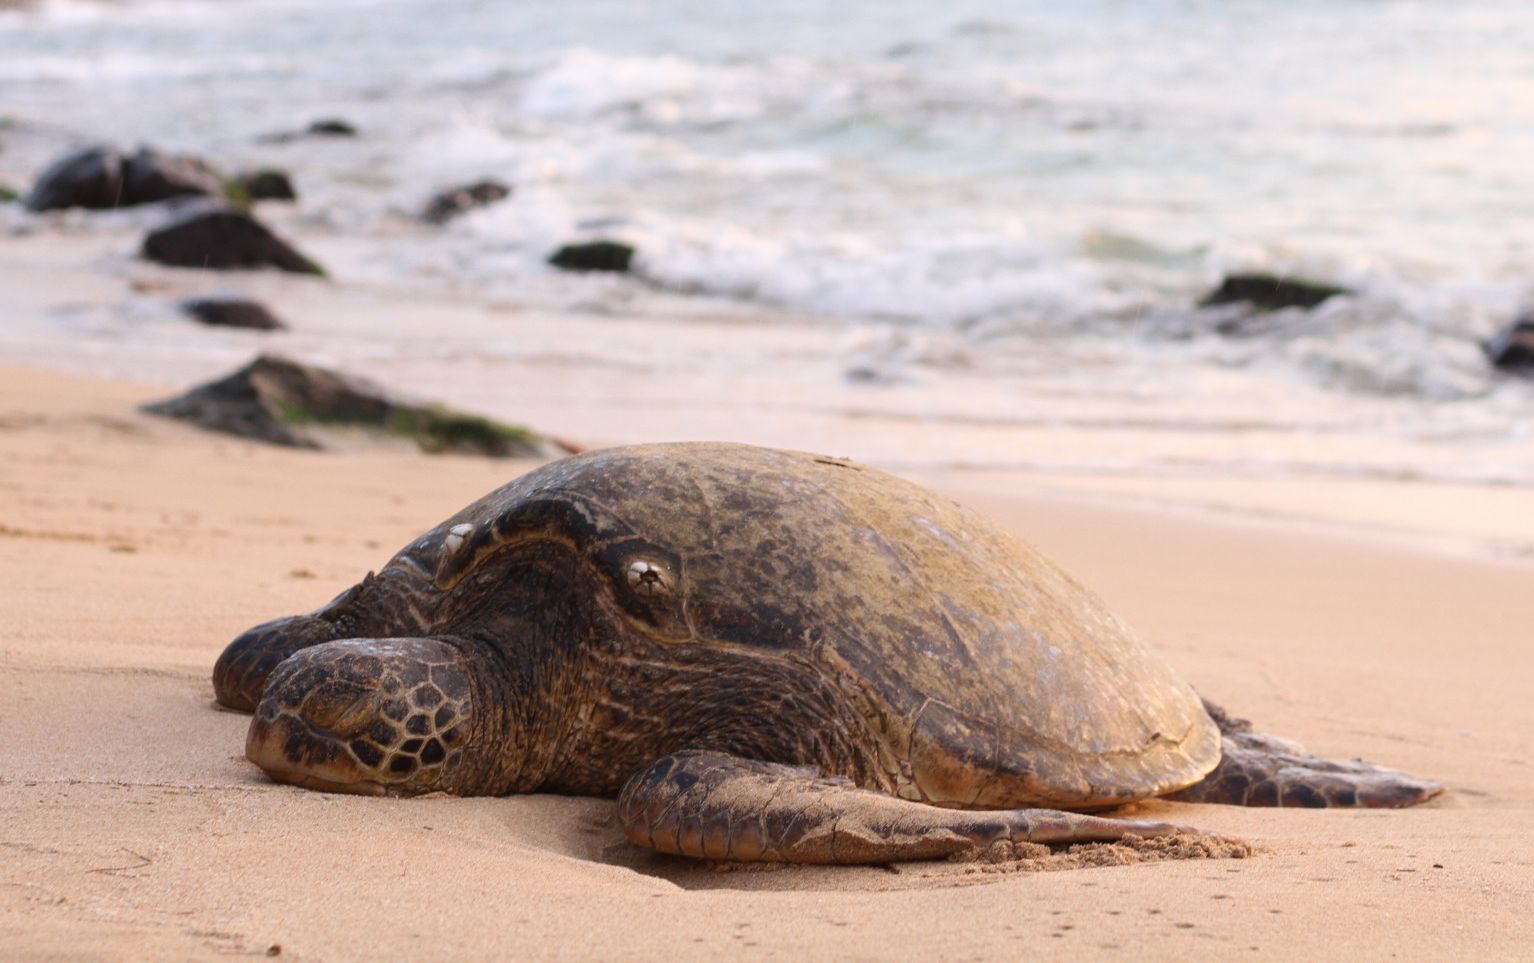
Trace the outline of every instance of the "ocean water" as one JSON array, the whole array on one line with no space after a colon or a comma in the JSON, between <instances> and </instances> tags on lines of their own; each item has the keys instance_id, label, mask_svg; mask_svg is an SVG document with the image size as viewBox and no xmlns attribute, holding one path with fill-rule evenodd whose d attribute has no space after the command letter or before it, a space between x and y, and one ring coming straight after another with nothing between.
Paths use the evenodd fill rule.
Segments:
<instances>
[{"instance_id":1,"label":"ocean water","mask_svg":"<svg viewBox=\"0 0 1534 963\"><path fill-rule=\"evenodd\" d=\"M1478 343L1534 300L1534 6L1513 0L1434 3L1405 0L956 0L937 6L905 0L793 0L724 4L677 0L577 0L557 5L427 0L203 0L199 2L54 3L0 14L0 172L15 182L72 142L103 141L190 150L231 166L269 162L294 170L305 198L295 226L363 240L353 277L380 284L404 276L483 300L604 282L554 279L543 259L557 243L600 235L637 244L639 277L624 298L683 295L778 309L842 332L832 374L877 406L899 385L941 385L951 398L1008 398L1008 385L1121 396L1174 422L1260 409L1298 434L1349 432L1417 444L1395 467L1506 485L1534 482L1534 386L1490 370ZM1193 307L1226 271L1290 271L1356 291L1311 311L1282 311L1236 334L1220 333L1230 313ZM426 237L400 226L433 189L490 175L514 185L514 197ZM358 125L361 139L262 144L258 137L335 115ZM997 412L959 399L949 406L969 419ZM1289 389L1305 403L1274 408Z\"/></svg>"}]
</instances>

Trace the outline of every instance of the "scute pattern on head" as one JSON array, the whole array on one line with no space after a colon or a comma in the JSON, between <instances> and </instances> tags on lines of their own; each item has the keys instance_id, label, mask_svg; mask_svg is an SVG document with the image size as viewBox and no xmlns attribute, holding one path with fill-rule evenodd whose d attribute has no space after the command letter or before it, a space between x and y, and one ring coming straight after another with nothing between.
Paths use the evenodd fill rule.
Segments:
<instances>
[{"instance_id":1,"label":"scute pattern on head","mask_svg":"<svg viewBox=\"0 0 1534 963\"><path fill-rule=\"evenodd\" d=\"M863 717L883 787L908 798L949 806L1108 805L1169 791L1198 781L1219 759L1219 734L1190 688L1111 616L1098 599L1025 544L1009 538L984 519L904 480L839 459L736 445L684 444L612 449L569 458L536 470L459 512L402 554L434 577L450 608L451 590L512 544L547 537L565 541L611 582L613 597L650 642L697 651L731 652L733 662L789 660L811 667ZM672 591L651 595L628 584L628 571L639 560L665 571Z\"/></svg>"},{"instance_id":2,"label":"scute pattern on head","mask_svg":"<svg viewBox=\"0 0 1534 963\"><path fill-rule=\"evenodd\" d=\"M463 725L469 714L470 685L455 652L429 640L409 639L356 640L306 650L283 665L272 677L252 728L259 740L266 730L282 727L286 760L296 769L331 771L353 777L364 772L369 783L383 787L410 782L414 792L447 781L459 759L459 748L467 734Z\"/></svg>"}]
</instances>

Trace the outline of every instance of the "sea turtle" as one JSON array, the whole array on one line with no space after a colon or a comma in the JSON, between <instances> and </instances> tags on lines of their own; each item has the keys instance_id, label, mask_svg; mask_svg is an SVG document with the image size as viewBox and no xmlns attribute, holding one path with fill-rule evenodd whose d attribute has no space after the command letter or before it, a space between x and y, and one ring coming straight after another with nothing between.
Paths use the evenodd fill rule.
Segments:
<instances>
[{"instance_id":1,"label":"sea turtle","mask_svg":"<svg viewBox=\"0 0 1534 963\"><path fill-rule=\"evenodd\" d=\"M662 444L596 451L547 464L472 504L404 548L384 567L315 612L261 624L230 643L213 671L218 702L254 713L245 754L276 780L324 790L378 794L552 792L617 796L628 839L662 852L720 859L851 863L930 858L997 841L1085 841L1182 832L1183 826L1083 814L1155 796L1251 805L1405 806L1441 791L1437 784L1359 762L1333 763L1306 756L1298 747L1253 733L1201 699L1088 592L1041 555L973 513L911 483L843 459L738 445Z\"/></svg>"}]
</instances>

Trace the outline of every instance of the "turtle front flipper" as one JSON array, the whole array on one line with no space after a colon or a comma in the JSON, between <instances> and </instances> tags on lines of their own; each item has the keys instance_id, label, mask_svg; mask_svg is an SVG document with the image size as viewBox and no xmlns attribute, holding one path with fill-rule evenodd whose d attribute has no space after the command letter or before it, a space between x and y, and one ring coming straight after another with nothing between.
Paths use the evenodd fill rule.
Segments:
<instances>
[{"instance_id":1,"label":"turtle front flipper","mask_svg":"<svg viewBox=\"0 0 1534 963\"><path fill-rule=\"evenodd\" d=\"M665 756L630 779L619 796L619 818L630 841L666 854L725 860L837 864L872 864L938 858L1000 841L1051 843L1119 840L1130 834L1145 837L1197 832L1189 828L1161 822L1111 819L1044 809L969 811L942 809L859 788L845 777L822 778L814 768L765 763L711 751L685 751Z\"/></svg>"},{"instance_id":2,"label":"turtle front flipper","mask_svg":"<svg viewBox=\"0 0 1534 963\"><path fill-rule=\"evenodd\" d=\"M1311 756L1295 743L1251 731L1250 722L1231 716L1206 699L1205 706L1222 731L1222 756L1218 766L1201 781L1166 798L1174 800L1247 806L1401 808L1424 802L1444 791L1442 784L1357 760L1333 761Z\"/></svg>"},{"instance_id":3,"label":"turtle front flipper","mask_svg":"<svg viewBox=\"0 0 1534 963\"><path fill-rule=\"evenodd\" d=\"M510 759L515 747L499 736L506 701L496 688L493 674L482 670L486 654L483 644L456 637L349 639L309 647L289 657L272 673L248 730L245 755L275 780L327 791L380 795L404 795L435 791L471 794L502 791L493 781L501 763Z\"/></svg>"}]
</instances>

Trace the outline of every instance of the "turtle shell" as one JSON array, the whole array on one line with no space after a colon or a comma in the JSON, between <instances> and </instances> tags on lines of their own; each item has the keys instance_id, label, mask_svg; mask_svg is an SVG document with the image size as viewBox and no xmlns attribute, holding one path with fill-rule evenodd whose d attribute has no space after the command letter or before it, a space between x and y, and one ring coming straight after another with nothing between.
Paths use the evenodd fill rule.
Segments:
<instances>
[{"instance_id":1,"label":"turtle shell","mask_svg":"<svg viewBox=\"0 0 1534 963\"><path fill-rule=\"evenodd\" d=\"M668 585L672 606L647 611L659 638L803 659L830 678L870 726L880 766L899 795L940 805L985 808L1044 805L1092 808L1168 792L1197 782L1219 761L1220 735L1196 694L1086 590L1046 558L982 517L910 482L842 459L739 445L691 443L609 449L564 459L530 473L464 509L402 553L445 593L509 541L550 532L584 547L619 580L637 551Z\"/></svg>"}]
</instances>

